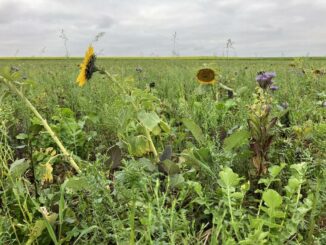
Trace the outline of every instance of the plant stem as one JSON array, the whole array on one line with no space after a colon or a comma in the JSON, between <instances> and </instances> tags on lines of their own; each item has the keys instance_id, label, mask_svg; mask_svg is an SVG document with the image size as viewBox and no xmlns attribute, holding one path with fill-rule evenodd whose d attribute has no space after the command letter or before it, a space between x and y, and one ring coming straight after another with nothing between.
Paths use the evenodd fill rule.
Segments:
<instances>
[{"instance_id":1,"label":"plant stem","mask_svg":"<svg viewBox=\"0 0 326 245\"><path fill-rule=\"evenodd\" d=\"M149 130L144 126L145 133L150 145L150 149L153 154L154 154L155 160L157 162L159 162L159 159L157 151L151 137Z\"/></svg>"},{"instance_id":2,"label":"plant stem","mask_svg":"<svg viewBox=\"0 0 326 245\"><path fill-rule=\"evenodd\" d=\"M28 108L32 111L41 122L44 127L49 134L60 149L63 154L63 155L67 157L70 164L77 172L77 173L81 173L81 171L79 167L75 161L74 160L72 156L66 149L61 142L54 132L48 124L47 122L40 114L28 99L24 96L22 92L18 90L16 86L6 79L4 77L0 76L0 82L3 82L9 89L20 97Z\"/></svg>"},{"instance_id":3,"label":"plant stem","mask_svg":"<svg viewBox=\"0 0 326 245\"><path fill-rule=\"evenodd\" d=\"M156 163L157 162L159 162L159 159L157 151L155 146L152 140L152 138L148 129L143 125L145 132L147 140L148 139L150 146L151 151L154 155ZM128 95L128 93L121 85L110 73L103 69L99 69L100 73L104 74L114 83L118 86L125 95ZM131 101L132 105L137 112L138 110L138 109L136 105L133 101Z\"/></svg>"}]
</instances>

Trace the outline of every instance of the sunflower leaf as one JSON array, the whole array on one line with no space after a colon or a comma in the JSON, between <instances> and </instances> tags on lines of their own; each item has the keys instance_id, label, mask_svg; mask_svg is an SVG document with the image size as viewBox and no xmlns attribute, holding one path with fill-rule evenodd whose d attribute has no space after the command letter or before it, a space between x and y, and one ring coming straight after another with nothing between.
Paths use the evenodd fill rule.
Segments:
<instances>
[{"instance_id":1,"label":"sunflower leaf","mask_svg":"<svg viewBox=\"0 0 326 245\"><path fill-rule=\"evenodd\" d=\"M137 116L138 119L142 124L145 127L149 130L152 131L161 121L161 120L157 114L155 113L157 112L150 111L152 112L147 112L143 110L139 112Z\"/></svg>"}]
</instances>

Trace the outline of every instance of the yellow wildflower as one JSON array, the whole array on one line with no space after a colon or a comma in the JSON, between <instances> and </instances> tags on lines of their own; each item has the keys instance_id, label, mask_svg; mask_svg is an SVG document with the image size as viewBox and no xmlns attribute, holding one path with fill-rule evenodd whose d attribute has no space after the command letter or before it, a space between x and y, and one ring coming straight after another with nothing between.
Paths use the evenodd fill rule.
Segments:
<instances>
[{"instance_id":1,"label":"yellow wildflower","mask_svg":"<svg viewBox=\"0 0 326 245\"><path fill-rule=\"evenodd\" d=\"M81 65L80 66L80 72L77 78L76 83L81 87L85 85L86 81L88 81L92 76L95 71L97 71L97 69L95 65L96 57L96 56L94 53L94 48L90 45L87 50L85 54L85 56Z\"/></svg>"}]
</instances>

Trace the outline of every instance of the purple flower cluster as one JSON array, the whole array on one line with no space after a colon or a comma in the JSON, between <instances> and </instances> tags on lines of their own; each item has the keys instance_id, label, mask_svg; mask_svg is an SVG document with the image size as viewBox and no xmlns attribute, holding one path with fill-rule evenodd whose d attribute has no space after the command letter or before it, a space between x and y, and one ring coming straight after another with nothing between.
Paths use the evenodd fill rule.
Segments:
<instances>
[{"instance_id":1,"label":"purple flower cluster","mask_svg":"<svg viewBox=\"0 0 326 245\"><path fill-rule=\"evenodd\" d=\"M273 83L272 79L276 77L276 73L274 72L262 72L258 73L258 74L256 78L256 80L259 84L261 88L266 89L271 86L272 82Z\"/></svg>"}]
</instances>

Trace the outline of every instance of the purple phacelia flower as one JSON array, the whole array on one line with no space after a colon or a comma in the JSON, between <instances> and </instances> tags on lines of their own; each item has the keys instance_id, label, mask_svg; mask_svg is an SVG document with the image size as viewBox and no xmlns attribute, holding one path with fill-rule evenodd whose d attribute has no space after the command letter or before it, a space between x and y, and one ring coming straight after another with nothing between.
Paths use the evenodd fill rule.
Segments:
<instances>
[{"instance_id":1,"label":"purple phacelia flower","mask_svg":"<svg viewBox=\"0 0 326 245\"><path fill-rule=\"evenodd\" d=\"M275 91L279 89L279 87L275 85L271 85L270 88L270 90Z\"/></svg>"},{"instance_id":2,"label":"purple phacelia flower","mask_svg":"<svg viewBox=\"0 0 326 245\"><path fill-rule=\"evenodd\" d=\"M259 84L261 88L266 89L273 83L272 79L276 77L276 73L274 72L259 72L257 76L256 75L256 80Z\"/></svg>"}]
</instances>

